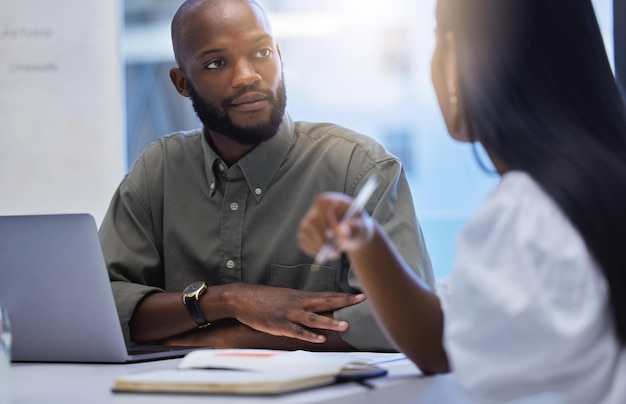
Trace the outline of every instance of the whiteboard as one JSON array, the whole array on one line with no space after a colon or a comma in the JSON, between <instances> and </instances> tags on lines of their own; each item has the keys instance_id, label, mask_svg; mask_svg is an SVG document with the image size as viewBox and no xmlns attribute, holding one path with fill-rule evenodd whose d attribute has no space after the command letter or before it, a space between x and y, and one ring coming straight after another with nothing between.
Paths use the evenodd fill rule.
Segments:
<instances>
[{"instance_id":1,"label":"whiteboard","mask_svg":"<svg viewBox=\"0 0 626 404\"><path fill-rule=\"evenodd\" d=\"M0 121L0 214L65 213L87 212L100 223L113 193L125 170L125 113L120 39L122 19L120 2L108 0L21 0L0 2Z\"/></svg>"}]
</instances>

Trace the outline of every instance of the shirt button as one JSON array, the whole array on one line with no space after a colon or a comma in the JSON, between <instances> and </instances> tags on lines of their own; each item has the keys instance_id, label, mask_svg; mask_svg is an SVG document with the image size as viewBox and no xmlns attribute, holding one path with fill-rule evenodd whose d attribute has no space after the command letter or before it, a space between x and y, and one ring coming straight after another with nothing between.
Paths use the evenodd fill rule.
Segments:
<instances>
[{"instance_id":1,"label":"shirt button","mask_svg":"<svg viewBox=\"0 0 626 404\"><path fill-rule=\"evenodd\" d=\"M239 206L238 203L234 202L233 201L230 205L230 209L233 211L236 211L237 210Z\"/></svg>"},{"instance_id":2,"label":"shirt button","mask_svg":"<svg viewBox=\"0 0 626 404\"><path fill-rule=\"evenodd\" d=\"M219 171L223 172L225 171L225 167L223 163L219 163L218 166Z\"/></svg>"},{"instance_id":3,"label":"shirt button","mask_svg":"<svg viewBox=\"0 0 626 404\"><path fill-rule=\"evenodd\" d=\"M232 260L227 260L226 263L227 268L231 269L234 268L235 264L236 263Z\"/></svg>"},{"instance_id":4,"label":"shirt button","mask_svg":"<svg viewBox=\"0 0 626 404\"><path fill-rule=\"evenodd\" d=\"M210 184L210 189L212 192L215 188L215 184L216 183L212 182Z\"/></svg>"},{"instance_id":5,"label":"shirt button","mask_svg":"<svg viewBox=\"0 0 626 404\"><path fill-rule=\"evenodd\" d=\"M255 188L254 192L256 195L260 195L262 193L262 189L257 187L258 188Z\"/></svg>"}]
</instances>

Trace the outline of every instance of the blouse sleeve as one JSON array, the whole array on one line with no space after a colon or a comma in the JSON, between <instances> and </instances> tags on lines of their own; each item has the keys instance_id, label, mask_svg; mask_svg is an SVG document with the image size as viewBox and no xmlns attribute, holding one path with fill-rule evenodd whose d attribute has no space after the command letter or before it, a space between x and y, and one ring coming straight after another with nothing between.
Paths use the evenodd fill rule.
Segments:
<instances>
[{"instance_id":1,"label":"blouse sleeve","mask_svg":"<svg viewBox=\"0 0 626 404\"><path fill-rule=\"evenodd\" d=\"M457 261L450 277L441 292L445 315L445 341L457 379L463 389L480 402L505 402L534 392L551 402L560 402L564 397L558 393L560 383L570 382L575 375L588 371L598 357L579 355L586 349L594 349L600 334L607 332L606 285L579 234L550 198L524 173L512 173L506 175L494 193L472 219L457 241Z\"/></svg>"}]
</instances>

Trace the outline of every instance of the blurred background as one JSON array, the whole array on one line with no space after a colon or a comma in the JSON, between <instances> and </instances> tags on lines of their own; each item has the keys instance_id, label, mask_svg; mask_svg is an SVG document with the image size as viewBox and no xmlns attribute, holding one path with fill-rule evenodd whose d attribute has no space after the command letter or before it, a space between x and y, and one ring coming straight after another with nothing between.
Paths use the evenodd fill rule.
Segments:
<instances>
[{"instance_id":1,"label":"blurred background","mask_svg":"<svg viewBox=\"0 0 626 404\"><path fill-rule=\"evenodd\" d=\"M145 147L160 136L201 126L188 99L177 95L169 79L169 70L174 64L170 35L170 21L183 0L55 0L0 1L0 119L4 125L0 143L0 214L67 212L89 212L99 224L117 185ZM446 275L452 267L455 235L498 180L497 176L480 168L475 155L487 162L480 149L451 141L445 129L430 80L430 61L434 44L435 0L257 0L268 14L283 57L288 99L287 111L296 120L336 123L375 138L403 161L413 192L416 208L438 279ZM604 36L607 52L619 78L625 64L626 0L593 0Z\"/></svg>"}]
</instances>

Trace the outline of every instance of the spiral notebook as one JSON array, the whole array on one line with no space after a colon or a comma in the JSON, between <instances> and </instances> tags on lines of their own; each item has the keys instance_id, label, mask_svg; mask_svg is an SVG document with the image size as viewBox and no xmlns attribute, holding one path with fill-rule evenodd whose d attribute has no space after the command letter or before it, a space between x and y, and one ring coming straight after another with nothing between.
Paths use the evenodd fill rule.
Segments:
<instances>
[{"instance_id":1,"label":"spiral notebook","mask_svg":"<svg viewBox=\"0 0 626 404\"><path fill-rule=\"evenodd\" d=\"M12 360L32 362L69 362L124 363L181 357L195 348L189 347L149 346L138 345L129 352L124 340L98 235L97 226L93 217L87 214L53 214L49 215L0 216L0 303L8 312L12 330Z\"/></svg>"}]
</instances>

